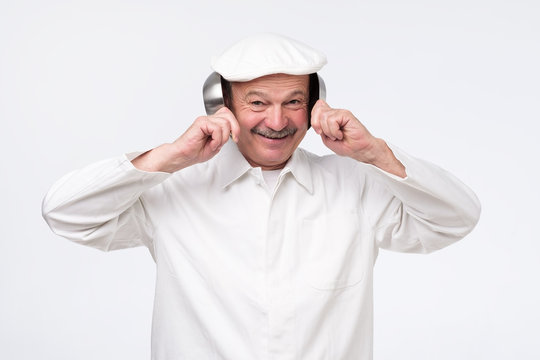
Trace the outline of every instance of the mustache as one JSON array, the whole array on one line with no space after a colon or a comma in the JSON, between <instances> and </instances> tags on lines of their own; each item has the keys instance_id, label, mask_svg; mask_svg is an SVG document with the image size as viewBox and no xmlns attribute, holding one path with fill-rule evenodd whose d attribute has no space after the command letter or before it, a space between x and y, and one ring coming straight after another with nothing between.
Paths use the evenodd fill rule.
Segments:
<instances>
[{"instance_id":1,"label":"mustache","mask_svg":"<svg viewBox=\"0 0 540 360\"><path fill-rule=\"evenodd\" d=\"M277 131L267 128L262 129L257 127L250 129L253 134L263 135L262 136L273 139L278 139L283 138L287 136L295 134L297 130L297 128L285 128L281 130Z\"/></svg>"}]
</instances>

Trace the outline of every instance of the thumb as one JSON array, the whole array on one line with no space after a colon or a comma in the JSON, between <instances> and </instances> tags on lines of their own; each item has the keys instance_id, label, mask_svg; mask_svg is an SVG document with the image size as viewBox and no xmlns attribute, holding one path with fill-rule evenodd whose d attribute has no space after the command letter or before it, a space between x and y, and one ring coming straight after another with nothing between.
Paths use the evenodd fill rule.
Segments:
<instances>
[{"instance_id":1,"label":"thumb","mask_svg":"<svg viewBox=\"0 0 540 360\"><path fill-rule=\"evenodd\" d=\"M317 134L321 134L321 119L323 112L331 108L329 106L323 99L318 99L314 106L313 107L311 113L311 125Z\"/></svg>"}]
</instances>

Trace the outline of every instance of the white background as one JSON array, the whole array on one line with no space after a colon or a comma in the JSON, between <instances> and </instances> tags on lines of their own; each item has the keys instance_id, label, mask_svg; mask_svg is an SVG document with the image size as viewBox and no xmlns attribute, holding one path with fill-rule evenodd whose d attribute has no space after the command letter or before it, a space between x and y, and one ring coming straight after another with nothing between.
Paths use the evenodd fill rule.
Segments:
<instances>
[{"instance_id":1,"label":"white background","mask_svg":"<svg viewBox=\"0 0 540 360\"><path fill-rule=\"evenodd\" d=\"M106 254L71 243L52 234L41 217L39 203L52 183L66 172L101 159L174 140L203 110L200 87L210 71L210 58L237 40L255 32L272 31L295 37L325 52L330 62L321 73L328 87L328 101L332 106L351 109L373 133L413 154L447 168L475 190L484 208L479 226L464 241L429 256L381 252L375 271L375 359L539 359L540 319L540 247L537 229L540 212L538 124L540 120L540 6L538 0L477 0L255 1L156 1L112 0L74 1L0 0L0 159L2 199L0 237L0 359L76 359L148 359L155 268L147 250L140 248ZM318 154L328 152L311 130L302 145Z\"/></svg>"}]
</instances>

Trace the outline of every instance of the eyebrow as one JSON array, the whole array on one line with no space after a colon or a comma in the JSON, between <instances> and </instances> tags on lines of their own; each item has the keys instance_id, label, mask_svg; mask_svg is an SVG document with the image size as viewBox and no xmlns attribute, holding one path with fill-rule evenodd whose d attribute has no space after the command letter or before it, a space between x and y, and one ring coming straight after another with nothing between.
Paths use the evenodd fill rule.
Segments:
<instances>
[{"instance_id":1,"label":"eyebrow","mask_svg":"<svg viewBox=\"0 0 540 360\"><path fill-rule=\"evenodd\" d=\"M263 92L256 90L249 90L245 95L245 97L252 96L252 95L259 96L265 98L266 96L267 95ZM287 94L286 98L287 97L293 97L298 95L305 96L307 97L307 93L305 91L301 90L293 90L291 93Z\"/></svg>"}]
</instances>

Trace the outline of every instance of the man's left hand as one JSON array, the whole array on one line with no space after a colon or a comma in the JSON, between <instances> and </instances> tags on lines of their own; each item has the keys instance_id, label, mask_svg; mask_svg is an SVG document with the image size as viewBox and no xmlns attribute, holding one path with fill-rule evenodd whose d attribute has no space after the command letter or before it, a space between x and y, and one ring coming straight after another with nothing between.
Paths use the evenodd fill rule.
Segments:
<instances>
[{"instance_id":1,"label":"man's left hand","mask_svg":"<svg viewBox=\"0 0 540 360\"><path fill-rule=\"evenodd\" d=\"M323 100L319 99L312 110L311 117L311 124L316 133L320 135L323 142L326 146L338 155L350 157L356 160L376 166L383 170L403 178L407 176L404 166L395 156L384 140L374 137L367 129L350 111L341 109L333 109Z\"/></svg>"}]
</instances>

